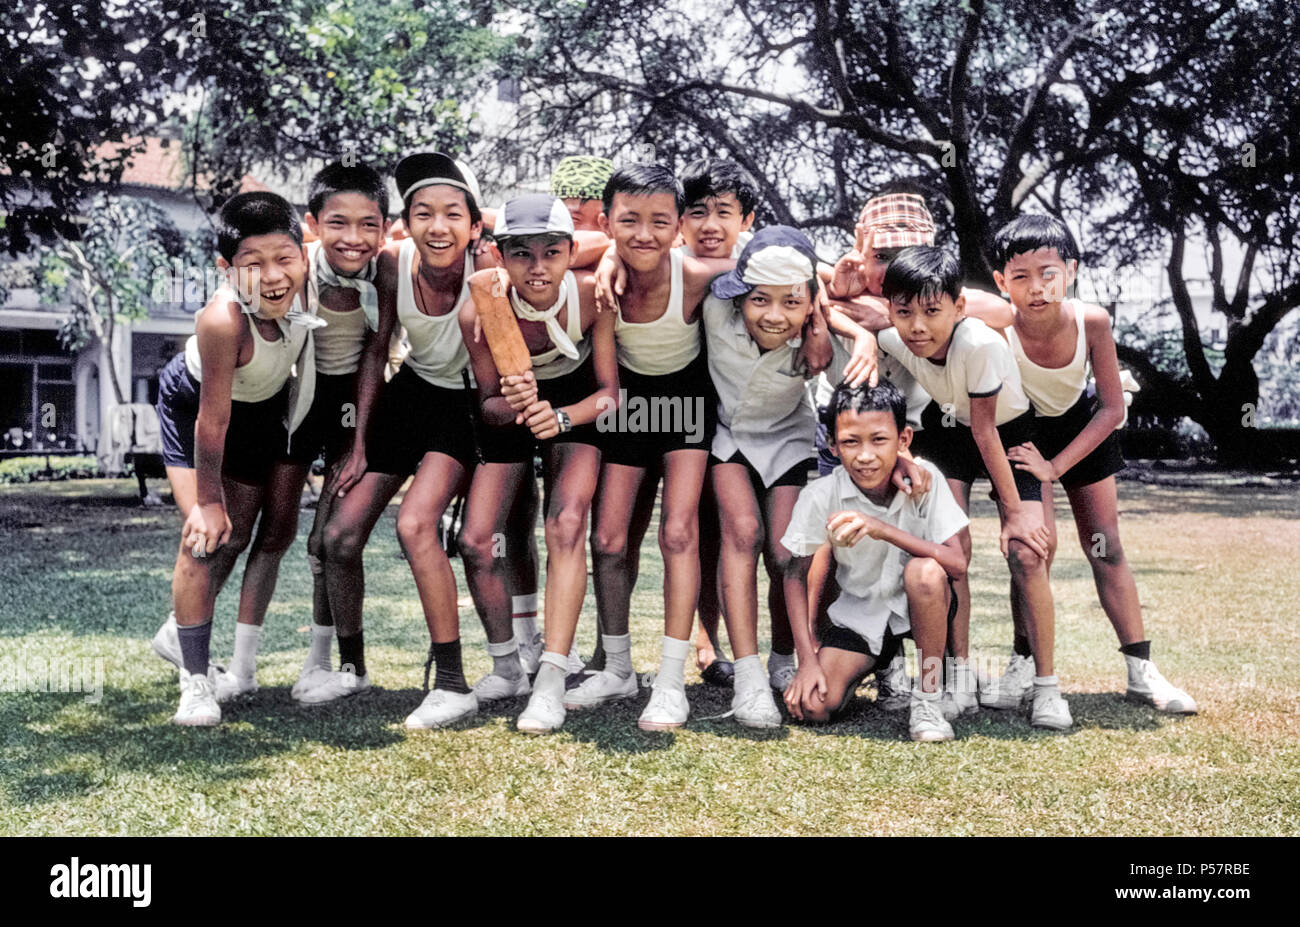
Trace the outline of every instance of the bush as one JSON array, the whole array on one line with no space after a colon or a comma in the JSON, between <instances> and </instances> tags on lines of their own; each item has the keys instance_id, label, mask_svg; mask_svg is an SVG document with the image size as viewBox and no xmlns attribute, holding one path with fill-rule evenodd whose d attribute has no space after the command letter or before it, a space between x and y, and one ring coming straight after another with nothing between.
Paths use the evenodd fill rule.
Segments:
<instances>
[{"instance_id":1,"label":"bush","mask_svg":"<svg viewBox=\"0 0 1300 927\"><path fill-rule=\"evenodd\" d=\"M96 458L92 456L55 457L31 456L0 460L0 485L18 484L49 480L61 480L91 478L100 475Z\"/></svg>"}]
</instances>

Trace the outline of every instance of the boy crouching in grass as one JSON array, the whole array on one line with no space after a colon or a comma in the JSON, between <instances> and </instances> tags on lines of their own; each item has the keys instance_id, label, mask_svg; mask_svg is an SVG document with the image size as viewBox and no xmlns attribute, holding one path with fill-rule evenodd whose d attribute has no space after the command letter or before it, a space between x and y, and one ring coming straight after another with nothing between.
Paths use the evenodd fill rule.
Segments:
<instances>
[{"instance_id":1,"label":"boy crouching in grass","mask_svg":"<svg viewBox=\"0 0 1300 927\"><path fill-rule=\"evenodd\" d=\"M950 583L966 576L966 560L958 535L969 523L938 470L926 461L915 461L932 472L931 490L919 499L899 492L890 479L900 451L908 447L912 436L903 395L894 385L884 380L874 387L838 385L823 415L830 446L841 465L802 490L781 543L793 554L785 573L785 595L798 656L798 673L783 695L790 714L801 721L826 722L842 712L861 680L877 666L889 664L902 636L910 629L918 650L919 674L912 685L909 733L914 741L953 740L953 730L941 712L942 664L951 612L957 601ZM807 618L807 581L814 554L828 539L831 543L840 595L828 609L831 625L817 649Z\"/></svg>"}]
</instances>

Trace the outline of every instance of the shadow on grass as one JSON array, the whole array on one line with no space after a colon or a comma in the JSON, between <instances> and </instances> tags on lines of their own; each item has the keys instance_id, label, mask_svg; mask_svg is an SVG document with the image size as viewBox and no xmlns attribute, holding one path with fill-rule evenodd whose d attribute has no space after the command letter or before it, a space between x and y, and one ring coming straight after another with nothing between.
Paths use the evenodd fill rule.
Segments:
<instances>
[{"instance_id":1,"label":"shadow on grass","mask_svg":"<svg viewBox=\"0 0 1300 927\"><path fill-rule=\"evenodd\" d=\"M339 703L309 709L292 701L289 686L269 688L222 705L223 722L214 728L187 728L169 723L177 703L176 683L161 680L127 690L104 688L102 702L89 706L80 695L35 694L11 696L0 702L0 729L4 730L0 783L14 802L31 804L78 797L101 787L118 773L164 775L183 769L209 782L259 778L266 774L263 765L311 743L342 750L382 750L406 740L399 724L420 699L419 690L372 690Z\"/></svg>"}]
</instances>

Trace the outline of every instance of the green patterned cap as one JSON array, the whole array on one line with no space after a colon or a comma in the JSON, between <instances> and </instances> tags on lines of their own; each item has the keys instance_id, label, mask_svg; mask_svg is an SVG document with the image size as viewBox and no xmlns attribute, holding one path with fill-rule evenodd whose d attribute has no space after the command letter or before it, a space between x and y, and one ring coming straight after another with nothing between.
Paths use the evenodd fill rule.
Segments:
<instances>
[{"instance_id":1,"label":"green patterned cap","mask_svg":"<svg viewBox=\"0 0 1300 927\"><path fill-rule=\"evenodd\" d=\"M551 195L560 199L577 198L584 200L602 199L605 187L614 170L613 162L605 158L587 155L568 156L560 161L551 175L550 188Z\"/></svg>"}]
</instances>

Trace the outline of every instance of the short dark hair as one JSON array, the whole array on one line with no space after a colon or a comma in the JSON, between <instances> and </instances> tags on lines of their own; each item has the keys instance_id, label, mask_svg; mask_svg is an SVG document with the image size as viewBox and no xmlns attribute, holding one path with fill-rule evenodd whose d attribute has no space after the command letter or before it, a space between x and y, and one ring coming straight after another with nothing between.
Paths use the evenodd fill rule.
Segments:
<instances>
[{"instance_id":1,"label":"short dark hair","mask_svg":"<svg viewBox=\"0 0 1300 927\"><path fill-rule=\"evenodd\" d=\"M916 245L902 249L887 267L882 283L882 295L891 302L908 303L915 299L946 294L955 301L961 294L961 266L956 257L941 248L923 245Z\"/></svg>"},{"instance_id":2,"label":"short dark hair","mask_svg":"<svg viewBox=\"0 0 1300 927\"><path fill-rule=\"evenodd\" d=\"M228 262L233 260L241 242L250 237L273 234L285 234L301 247L303 238L299 217L291 204L281 196L267 191L240 193L226 202L220 210L216 225L218 253Z\"/></svg>"},{"instance_id":3,"label":"short dark hair","mask_svg":"<svg viewBox=\"0 0 1300 927\"><path fill-rule=\"evenodd\" d=\"M309 212L318 218L328 199L333 195L350 192L359 193L376 204L383 218L388 219L389 199L388 188L380 174L372 168L362 163L347 167L339 160L327 165L315 174L310 183L308 203Z\"/></svg>"},{"instance_id":4,"label":"short dark hair","mask_svg":"<svg viewBox=\"0 0 1300 927\"><path fill-rule=\"evenodd\" d=\"M1065 223L1057 217L1039 214L1024 214L1010 221L995 233L993 243L993 265L1000 270L1012 257L1044 248L1054 248L1062 261L1079 260L1079 248Z\"/></svg>"},{"instance_id":5,"label":"short dark hair","mask_svg":"<svg viewBox=\"0 0 1300 927\"><path fill-rule=\"evenodd\" d=\"M857 413L878 411L891 413L900 434L907 425L906 416L906 400L902 393L891 381L882 378L874 388L864 384L855 387L843 382L835 388L828 403L821 411L820 418L832 440L836 437L836 423L839 414L847 411Z\"/></svg>"},{"instance_id":6,"label":"short dark hair","mask_svg":"<svg viewBox=\"0 0 1300 927\"><path fill-rule=\"evenodd\" d=\"M615 171L605 186L602 199L604 212L608 215L611 211L614 197L617 193L637 196L667 193L674 196L677 213L681 215L685 206L685 195L682 184L671 170L660 164L641 163L624 166Z\"/></svg>"},{"instance_id":7,"label":"short dark hair","mask_svg":"<svg viewBox=\"0 0 1300 927\"><path fill-rule=\"evenodd\" d=\"M730 193L735 196L742 210L742 215L753 214L758 203L758 186L752 175L739 164L731 160L715 158L702 158L689 163L682 171L680 177L685 196L685 205L689 206L706 199L718 197Z\"/></svg>"}]
</instances>

